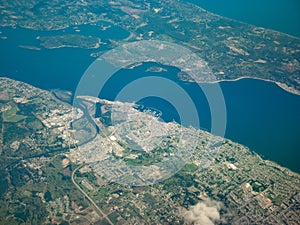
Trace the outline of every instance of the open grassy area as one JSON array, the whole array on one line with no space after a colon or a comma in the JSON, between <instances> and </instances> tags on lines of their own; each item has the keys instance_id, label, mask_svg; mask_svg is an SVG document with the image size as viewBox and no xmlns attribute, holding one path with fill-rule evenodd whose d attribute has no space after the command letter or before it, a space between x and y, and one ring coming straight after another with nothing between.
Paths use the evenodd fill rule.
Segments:
<instances>
[{"instance_id":1,"label":"open grassy area","mask_svg":"<svg viewBox=\"0 0 300 225\"><path fill-rule=\"evenodd\" d=\"M11 105L11 109L7 110L8 111L3 112L3 121L6 122L18 122L26 118L26 116L20 115L17 114L17 113L19 110L17 106L18 105L12 104Z\"/></svg>"}]
</instances>

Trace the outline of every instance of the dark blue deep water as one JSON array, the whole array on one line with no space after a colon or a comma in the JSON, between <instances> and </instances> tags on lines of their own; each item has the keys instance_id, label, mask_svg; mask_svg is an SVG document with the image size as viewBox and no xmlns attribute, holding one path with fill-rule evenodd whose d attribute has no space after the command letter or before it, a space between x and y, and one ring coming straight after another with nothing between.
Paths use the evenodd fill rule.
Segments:
<instances>
[{"instance_id":1,"label":"dark blue deep water","mask_svg":"<svg viewBox=\"0 0 300 225\"><path fill-rule=\"evenodd\" d=\"M295 171L300 172L298 161L300 157L300 96L286 92L273 83L250 79L244 79L234 82L221 82L220 84L225 98L227 110L227 123L226 138L244 144L267 159L272 160ZM3 36L8 36L7 40L0 39L0 75L23 81L44 89L59 89L75 91L78 82L86 69L95 59L89 56L95 50L89 50L66 48L47 50L34 51L17 47L21 45L33 45L38 46L39 42L36 38L37 36L61 34L61 31L49 32L40 32L21 29L0 28ZM280 3L267 1L244 1L230 0L226 1L208 0L202 0L201 4L207 9L231 18L243 20L245 22L277 30L299 36L299 21L292 18L300 16L294 12L299 5L299 0L281 0L282 7L280 13L270 10ZM111 81L110 86L106 86L100 96L113 100L120 87L134 79L148 75L163 76L182 84L191 96L198 108L201 128L209 130L211 121L209 108L204 95L194 84L181 82L176 76L176 68L170 68L164 73L145 73L147 64L133 70L120 71ZM160 98L141 99L140 103L159 109L163 114L162 118L166 121L179 120L178 114L174 108ZM95 36L99 36L104 42L110 38L116 39L126 37L128 33L120 29L101 31L96 26L80 26L81 30ZM64 33L74 33L73 29L66 29ZM284 18L290 13L290 18ZM105 45L101 48L105 50Z\"/></svg>"}]
</instances>

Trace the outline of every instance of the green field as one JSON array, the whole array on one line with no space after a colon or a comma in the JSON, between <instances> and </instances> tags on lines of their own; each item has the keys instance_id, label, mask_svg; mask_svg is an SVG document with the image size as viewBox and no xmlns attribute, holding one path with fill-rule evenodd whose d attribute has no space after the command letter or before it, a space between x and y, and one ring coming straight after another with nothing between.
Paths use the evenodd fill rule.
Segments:
<instances>
[{"instance_id":1,"label":"green field","mask_svg":"<svg viewBox=\"0 0 300 225\"><path fill-rule=\"evenodd\" d=\"M6 122L18 122L26 118L26 116L20 115L19 115L16 113L20 110L19 109L16 104L11 104L11 109L8 110L3 113L3 121Z\"/></svg>"}]
</instances>

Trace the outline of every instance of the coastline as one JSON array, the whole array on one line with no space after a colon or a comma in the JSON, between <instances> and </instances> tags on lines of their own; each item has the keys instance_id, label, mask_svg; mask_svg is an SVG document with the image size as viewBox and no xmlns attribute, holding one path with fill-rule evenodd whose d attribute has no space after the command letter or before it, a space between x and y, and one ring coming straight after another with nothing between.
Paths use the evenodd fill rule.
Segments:
<instances>
[{"instance_id":1,"label":"coastline","mask_svg":"<svg viewBox=\"0 0 300 225\"><path fill-rule=\"evenodd\" d=\"M300 96L300 91L286 85L286 84L276 81L262 78L256 77L244 76L239 77L234 79L223 79L215 81L211 81L203 82L204 83L210 84L224 82L233 82L238 81L244 79L252 79L264 81L274 83L279 87L289 93L293 94L298 95Z\"/></svg>"},{"instance_id":2,"label":"coastline","mask_svg":"<svg viewBox=\"0 0 300 225\"><path fill-rule=\"evenodd\" d=\"M227 15L227 16L220 13L214 12L205 8L197 1L186 0L182 0L180 1L186 4L190 4L199 8L212 15L220 18L224 18L229 20L230 21L238 22L242 24L247 25L253 28L254 27L266 30L268 32L276 32L280 34L288 36L300 40L300 36L298 36L295 34L288 33L283 31L279 29L271 28L265 25L260 25L252 24L251 22L247 22L247 21L235 18L232 18Z\"/></svg>"}]
</instances>

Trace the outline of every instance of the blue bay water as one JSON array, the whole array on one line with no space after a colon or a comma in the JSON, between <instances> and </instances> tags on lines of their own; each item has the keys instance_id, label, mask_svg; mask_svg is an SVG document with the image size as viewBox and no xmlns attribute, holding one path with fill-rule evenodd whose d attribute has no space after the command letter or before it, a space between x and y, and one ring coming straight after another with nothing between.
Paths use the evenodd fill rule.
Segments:
<instances>
[{"instance_id":1,"label":"blue bay water","mask_svg":"<svg viewBox=\"0 0 300 225\"><path fill-rule=\"evenodd\" d=\"M295 171L300 172L299 164L298 160L300 156L299 148L300 144L299 133L300 135L300 96L287 92L279 87L274 83L264 81L255 79L240 79L242 80L231 82L220 82L226 105L227 115L227 124L225 137L237 142L245 145L265 158L274 161ZM165 66L166 72L157 73L145 72L151 66L158 66L149 62L133 70L123 70L114 75L108 82L102 90L100 97L105 99L114 100L122 88L131 82L142 77L153 76L160 76L171 80L183 87L195 103L200 121L200 125L201 129L211 131L211 112L205 96L198 84L183 82L176 76L178 69ZM176 121L180 123L180 113L169 103L155 97L149 97L139 101L136 99L138 103L158 110L162 112L162 119L167 122ZM210 87L218 84L201 84ZM195 124L183 124L187 126L191 125L195 127ZM173 90L169 90L171 94Z\"/></svg>"},{"instance_id":2,"label":"blue bay water","mask_svg":"<svg viewBox=\"0 0 300 225\"><path fill-rule=\"evenodd\" d=\"M0 61L1 63L0 76L4 76L23 81L41 88L44 89L52 89L59 88L72 91L87 68L96 58L89 57L91 53L106 49L108 45L104 44L98 49L93 49L89 50L77 48L59 48L50 50L42 48L41 50L37 51L21 48L19 46L39 46L40 42L37 38L39 36L49 36L71 34L78 34L73 28L56 31L35 31L27 29L17 28L0 28L1 36L9 37L4 40L0 39ZM128 32L112 25L112 28L102 31L99 26L82 25L77 28L81 30L79 34L93 36L101 38L101 42L108 42L109 39L118 40L125 38L130 34ZM106 27L109 24L105 23Z\"/></svg>"},{"instance_id":3,"label":"blue bay water","mask_svg":"<svg viewBox=\"0 0 300 225\"><path fill-rule=\"evenodd\" d=\"M300 120L300 96L294 95L283 90L273 83L250 79L243 79L235 82L224 82L220 83L226 101L227 113L227 126L226 137L232 140L248 146L254 151L268 159L272 160L295 171L300 172L298 161L300 154L299 148ZM95 59L89 55L96 50L88 50L68 48L34 51L18 47L18 45L33 45L38 46L37 36L52 35L60 35L62 31L41 32L22 29L1 28L2 36L8 36L8 40L0 40L0 75L23 81L44 89L51 89L58 88L66 90L75 91L78 82L86 69ZM199 110L201 128L209 130L211 121L209 108L203 93L197 89L194 84L179 81L174 70L169 68L167 73L160 74L182 84L188 90ZM127 76L119 76L110 87L104 90L101 96L114 101L114 95L118 88L123 86L132 79L140 77L147 68L143 66L129 73L123 72ZM163 112L163 120L168 121L179 121L178 113L170 105L163 101L149 98L139 102L157 108ZM80 30L91 35L100 37L104 40L112 37L116 38L128 35L125 31L115 30L100 31L94 27L82 26ZM286 26L282 29L271 27L272 23L256 24L245 17L245 22L289 33L297 32L299 24L290 22L290 26ZM242 9L244 5L236 1L236 13L244 14L237 9ZM222 15L229 17L223 13L231 7L223 2ZM63 33L75 33L72 29L67 29ZM257 22L263 22L267 20L257 18ZM254 12L251 18L258 17ZM267 16L276 17L266 12ZM216 13L216 9L209 8ZM232 18L239 19L234 17L234 12Z\"/></svg>"}]
</instances>

